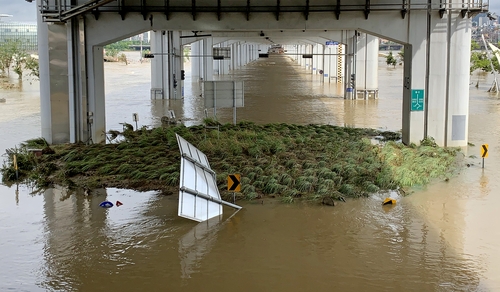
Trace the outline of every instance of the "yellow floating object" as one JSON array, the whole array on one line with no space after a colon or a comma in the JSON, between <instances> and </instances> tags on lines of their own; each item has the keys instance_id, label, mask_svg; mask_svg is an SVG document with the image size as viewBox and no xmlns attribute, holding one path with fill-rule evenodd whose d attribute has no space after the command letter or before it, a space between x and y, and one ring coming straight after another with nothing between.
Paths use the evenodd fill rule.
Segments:
<instances>
[{"instance_id":1,"label":"yellow floating object","mask_svg":"<svg viewBox=\"0 0 500 292\"><path fill-rule=\"evenodd\" d=\"M381 205L387 205L391 204L394 205L396 204L396 200L395 199L387 198L383 201L383 204Z\"/></svg>"}]
</instances>

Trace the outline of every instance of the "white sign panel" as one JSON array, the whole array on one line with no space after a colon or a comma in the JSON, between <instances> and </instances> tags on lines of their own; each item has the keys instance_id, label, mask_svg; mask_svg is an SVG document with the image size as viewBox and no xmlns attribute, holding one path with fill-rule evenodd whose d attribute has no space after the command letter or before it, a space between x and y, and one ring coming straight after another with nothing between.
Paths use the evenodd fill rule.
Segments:
<instances>
[{"instance_id":1,"label":"white sign panel","mask_svg":"<svg viewBox=\"0 0 500 292\"><path fill-rule=\"evenodd\" d=\"M201 222L223 214L223 208L221 198L217 186L215 173L211 169L206 155L184 139L178 135L176 135L181 155L180 187L179 196L179 202L178 215L190 219Z\"/></svg>"},{"instance_id":2,"label":"white sign panel","mask_svg":"<svg viewBox=\"0 0 500 292\"><path fill-rule=\"evenodd\" d=\"M225 108L240 107L244 107L244 81L205 81L204 83L205 108Z\"/></svg>"}]
</instances>

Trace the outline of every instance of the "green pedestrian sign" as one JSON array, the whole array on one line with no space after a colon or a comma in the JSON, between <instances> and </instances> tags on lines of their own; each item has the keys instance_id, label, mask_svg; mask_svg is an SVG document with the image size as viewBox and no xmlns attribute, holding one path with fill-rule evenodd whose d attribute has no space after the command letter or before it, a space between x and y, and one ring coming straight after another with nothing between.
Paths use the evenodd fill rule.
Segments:
<instances>
[{"instance_id":1,"label":"green pedestrian sign","mask_svg":"<svg viewBox=\"0 0 500 292\"><path fill-rule=\"evenodd\" d=\"M422 89L412 89L411 92L411 111L423 111L424 109L424 90Z\"/></svg>"}]
</instances>

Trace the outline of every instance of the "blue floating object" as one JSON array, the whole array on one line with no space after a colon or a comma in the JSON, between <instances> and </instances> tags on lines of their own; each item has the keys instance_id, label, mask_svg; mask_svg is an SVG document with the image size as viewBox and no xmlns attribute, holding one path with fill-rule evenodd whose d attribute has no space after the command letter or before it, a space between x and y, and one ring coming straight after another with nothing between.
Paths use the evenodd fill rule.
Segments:
<instances>
[{"instance_id":1,"label":"blue floating object","mask_svg":"<svg viewBox=\"0 0 500 292\"><path fill-rule=\"evenodd\" d=\"M100 203L99 206L105 208L109 208L113 207L113 203L112 203L108 201L104 201Z\"/></svg>"}]
</instances>

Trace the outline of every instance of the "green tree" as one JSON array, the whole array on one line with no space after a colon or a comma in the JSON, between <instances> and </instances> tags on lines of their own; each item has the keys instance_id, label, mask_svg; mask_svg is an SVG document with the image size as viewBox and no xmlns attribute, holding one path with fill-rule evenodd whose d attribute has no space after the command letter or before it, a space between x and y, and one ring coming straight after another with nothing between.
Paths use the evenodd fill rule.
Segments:
<instances>
[{"instance_id":1,"label":"green tree","mask_svg":"<svg viewBox=\"0 0 500 292\"><path fill-rule=\"evenodd\" d=\"M479 50L480 48L480 47L479 43L474 40L471 40L471 50Z\"/></svg>"},{"instance_id":2,"label":"green tree","mask_svg":"<svg viewBox=\"0 0 500 292\"><path fill-rule=\"evenodd\" d=\"M0 70L2 71L2 75L6 75L8 76L10 72L10 69L14 61L14 58L16 54L20 49L20 41L11 40L7 40L7 41L0 45Z\"/></svg>"},{"instance_id":3,"label":"green tree","mask_svg":"<svg viewBox=\"0 0 500 292\"><path fill-rule=\"evenodd\" d=\"M105 49L105 55L111 57L116 58L118 56L119 50L115 48L107 48L109 49Z\"/></svg>"},{"instance_id":4,"label":"green tree","mask_svg":"<svg viewBox=\"0 0 500 292\"><path fill-rule=\"evenodd\" d=\"M392 50L386 58L386 61L387 65L393 65L395 67L397 63L396 57L395 59L392 53Z\"/></svg>"},{"instance_id":5,"label":"green tree","mask_svg":"<svg viewBox=\"0 0 500 292\"><path fill-rule=\"evenodd\" d=\"M117 56L117 60L121 62L124 62L126 66L127 64L128 66L128 61L126 55L123 53L121 53L121 54Z\"/></svg>"},{"instance_id":6,"label":"green tree","mask_svg":"<svg viewBox=\"0 0 500 292\"><path fill-rule=\"evenodd\" d=\"M185 60L189 61L190 59L190 52L191 52L189 47L184 47L183 50L183 55Z\"/></svg>"},{"instance_id":7,"label":"green tree","mask_svg":"<svg viewBox=\"0 0 500 292\"><path fill-rule=\"evenodd\" d=\"M26 58L25 69L26 69L30 71L29 75L34 77L39 78L39 64L38 59L34 58L35 57L28 56L27 60Z\"/></svg>"},{"instance_id":8,"label":"green tree","mask_svg":"<svg viewBox=\"0 0 500 292\"><path fill-rule=\"evenodd\" d=\"M29 56L27 52L23 50L19 49L17 49L13 57L13 69L16 74L18 74L18 79L22 79L24 69L27 59Z\"/></svg>"},{"instance_id":9,"label":"green tree","mask_svg":"<svg viewBox=\"0 0 500 292\"><path fill-rule=\"evenodd\" d=\"M400 66L404 61L404 46L399 53L398 51L398 53L400 61Z\"/></svg>"},{"instance_id":10,"label":"green tree","mask_svg":"<svg viewBox=\"0 0 500 292\"><path fill-rule=\"evenodd\" d=\"M497 72L500 68L498 60L495 55L491 60L487 57L487 56L486 52L472 52L471 56L470 65L470 73L478 69L484 72L491 72L492 70L491 66L491 62L493 62L493 66Z\"/></svg>"}]
</instances>

